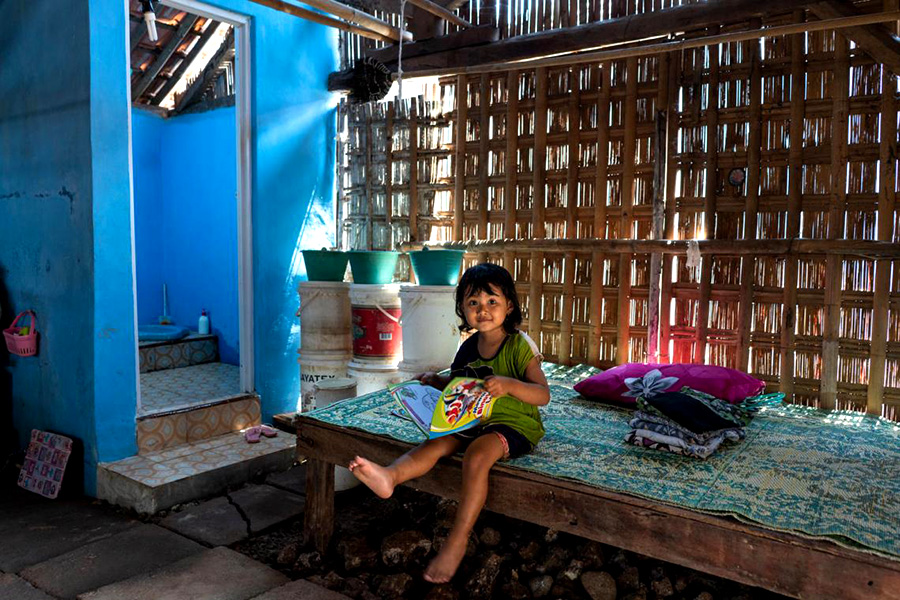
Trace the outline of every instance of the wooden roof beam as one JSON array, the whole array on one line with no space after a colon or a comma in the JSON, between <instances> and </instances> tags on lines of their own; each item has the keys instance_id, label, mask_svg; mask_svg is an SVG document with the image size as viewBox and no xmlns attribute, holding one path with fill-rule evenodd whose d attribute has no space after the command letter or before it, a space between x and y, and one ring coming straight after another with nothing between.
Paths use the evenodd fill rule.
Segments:
<instances>
[{"instance_id":1,"label":"wooden roof beam","mask_svg":"<svg viewBox=\"0 0 900 600\"><path fill-rule=\"evenodd\" d=\"M187 35L192 31L195 24L199 18L198 16L186 15L162 52L155 60L148 69L132 88L132 101L139 99L154 81L163 69L168 61L182 43Z\"/></svg>"},{"instance_id":2,"label":"wooden roof beam","mask_svg":"<svg viewBox=\"0 0 900 600\"><path fill-rule=\"evenodd\" d=\"M845 36L853 41L876 61L885 64L893 73L900 73L900 41L880 24L872 24L845 28L841 31ZM858 16L863 14L850 2L846 0L826 0L810 5L811 12L821 19L834 19Z\"/></svg>"},{"instance_id":3,"label":"wooden roof beam","mask_svg":"<svg viewBox=\"0 0 900 600\"><path fill-rule=\"evenodd\" d=\"M359 35L371 39L388 43L392 43L396 40L389 37L366 28L342 21L314 11L290 4L281 0L250 0L257 3L290 15Z\"/></svg>"},{"instance_id":4,"label":"wooden roof beam","mask_svg":"<svg viewBox=\"0 0 900 600\"><path fill-rule=\"evenodd\" d=\"M206 43L212 36L218 27L219 22L215 21L211 21L187 55L181 62L171 75L164 85L155 93L152 100L152 104L159 105L179 81L190 64L195 60Z\"/></svg>"},{"instance_id":5,"label":"wooden roof beam","mask_svg":"<svg viewBox=\"0 0 900 600\"><path fill-rule=\"evenodd\" d=\"M205 89L218 74L218 70L226 60L233 60L235 55L234 36L234 30L232 27L228 34L223 41L220 47L201 73L195 79L188 87L182 95L177 98L174 109L175 113L179 113L187 107L198 93Z\"/></svg>"},{"instance_id":6,"label":"wooden roof beam","mask_svg":"<svg viewBox=\"0 0 900 600\"><path fill-rule=\"evenodd\" d=\"M563 53L582 51L607 45L624 43L722 24L744 21L752 18L784 13L808 6L810 0L711 0L703 3L686 5L566 28L510 38L479 48L461 48L407 59L405 47L403 66L404 72L409 73L419 70L459 68L501 62L531 59ZM423 47L431 42L423 41Z\"/></svg>"},{"instance_id":7,"label":"wooden roof beam","mask_svg":"<svg viewBox=\"0 0 900 600\"><path fill-rule=\"evenodd\" d=\"M334 0L304 0L305 4L309 5L358 25L387 37L394 41L399 41L401 37L399 28L393 26L388 23L369 14L355 9ZM285 7L291 5L279 0L250 0L255 3L285 12ZM404 41L412 41L412 35L407 31L403 37Z\"/></svg>"},{"instance_id":8,"label":"wooden roof beam","mask_svg":"<svg viewBox=\"0 0 900 600\"><path fill-rule=\"evenodd\" d=\"M408 0L409 3L442 19L456 25L467 28L472 27L472 24L457 15L453 12L429 0Z\"/></svg>"}]
</instances>

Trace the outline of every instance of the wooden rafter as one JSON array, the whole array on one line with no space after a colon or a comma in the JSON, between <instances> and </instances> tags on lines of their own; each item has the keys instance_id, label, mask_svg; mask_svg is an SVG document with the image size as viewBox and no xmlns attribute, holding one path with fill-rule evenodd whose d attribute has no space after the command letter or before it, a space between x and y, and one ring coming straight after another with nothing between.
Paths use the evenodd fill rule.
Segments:
<instances>
[{"instance_id":1,"label":"wooden rafter","mask_svg":"<svg viewBox=\"0 0 900 600\"><path fill-rule=\"evenodd\" d=\"M388 43L393 43L394 39L366 28L332 18L323 14L290 4L281 0L252 0L260 4L291 15L362 36L371 39Z\"/></svg>"},{"instance_id":2,"label":"wooden rafter","mask_svg":"<svg viewBox=\"0 0 900 600\"><path fill-rule=\"evenodd\" d=\"M782 13L808 5L809 0L713 0L705 3L687 5L577 26L510 38L479 48L463 48L429 54L404 60L404 71L476 66L484 64L532 59L556 54L580 51L611 44L619 44L727 23L744 21L750 18Z\"/></svg>"},{"instance_id":3,"label":"wooden rafter","mask_svg":"<svg viewBox=\"0 0 900 600\"><path fill-rule=\"evenodd\" d=\"M469 48L492 42L496 42L499 38L499 29L489 25L484 25L461 30L450 34L418 42L403 45L403 60L406 61L417 56L421 56L425 54L462 48ZM384 63L391 63L397 60L399 49L398 44L386 47L368 50L366 54Z\"/></svg>"},{"instance_id":4,"label":"wooden rafter","mask_svg":"<svg viewBox=\"0 0 900 600\"><path fill-rule=\"evenodd\" d=\"M142 96L164 68L167 62L183 42L185 38L192 30L199 17L191 15L186 15L162 52L150 66L148 69L132 88L132 101L135 101Z\"/></svg>"},{"instance_id":5,"label":"wooden rafter","mask_svg":"<svg viewBox=\"0 0 900 600\"><path fill-rule=\"evenodd\" d=\"M467 28L473 26L469 22L443 7L428 0L407 0L413 5L442 19L456 25Z\"/></svg>"},{"instance_id":6,"label":"wooden rafter","mask_svg":"<svg viewBox=\"0 0 900 600\"><path fill-rule=\"evenodd\" d=\"M182 95L177 98L174 110L177 113L182 112L185 108L191 104L196 95L206 89L214 79L218 76L218 72L222 64L227 61L233 60L235 55L234 38L234 30L232 27L219 49L204 69L188 87Z\"/></svg>"},{"instance_id":7,"label":"wooden rafter","mask_svg":"<svg viewBox=\"0 0 900 600\"><path fill-rule=\"evenodd\" d=\"M395 41L399 41L401 37L399 29L382 20L364 12L355 9L334 0L305 0L306 4L342 18L348 21L385 36ZM251 0L252 2L278 10L284 11L285 2L269 0ZM406 41L412 41L412 35L408 32L402 37Z\"/></svg>"},{"instance_id":8,"label":"wooden rafter","mask_svg":"<svg viewBox=\"0 0 900 600\"><path fill-rule=\"evenodd\" d=\"M851 39L875 60L884 64L895 73L900 73L900 40L889 32L881 24L873 24L846 28L842 30L844 35ZM852 3L845 0L827 0L810 5L810 10L821 19L833 19L853 17L863 14Z\"/></svg>"},{"instance_id":9,"label":"wooden rafter","mask_svg":"<svg viewBox=\"0 0 900 600\"><path fill-rule=\"evenodd\" d=\"M199 38L191 50L174 71L166 82L155 94L152 100L152 104L159 105L162 101L177 84L188 67L199 54L205 44L210 38L218 27L219 23L215 21L211 21Z\"/></svg>"}]
</instances>

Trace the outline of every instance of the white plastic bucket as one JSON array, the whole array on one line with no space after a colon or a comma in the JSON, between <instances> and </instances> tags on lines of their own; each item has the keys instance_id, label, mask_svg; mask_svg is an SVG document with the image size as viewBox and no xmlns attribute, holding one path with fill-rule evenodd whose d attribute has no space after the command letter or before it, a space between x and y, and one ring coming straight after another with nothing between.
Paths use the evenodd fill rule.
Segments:
<instances>
[{"instance_id":1,"label":"white plastic bucket","mask_svg":"<svg viewBox=\"0 0 900 600\"><path fill-rule=\"evenodd\" d=\"M352 333L352 349L354 360L396 364L402 357L402 329L400 324L401 308L399 294L400 284L351 284L349 292L351 307Z\"/></svg>"},{"instance_id":2,"label":"white plastic bucket","mask_svg":"<svg viewBox=\"0 0 900 600\"><path fill-rule=\"evenodd\" d=\"M327 352L343 355L351 353L352 349L351 324L351 307L349 294L350 284L342 282L316 282L307 281L299 283L300 306L296 314L301 320L301 351L306 352L323 353Z\"/></svg>"},{"instance_id":3,"label":"white plastic bucket","mask_svg":"<svg viewBox=\"0 0 900 600\"><path fill-rule=\"evenodd\" d=\"M437 371L449 367L459 346L460 336L455 308L455 286L404 286L399 293L402 310L403 358L399 368L405 372Z\"/></svg>"},{"instance_id":4,"label":"white plastic bucket","mask_svg":"<svg viewBox=\"0 0 900 600\"><path fill-rule=\"evenodd\" d=\"M346 378L348 374L348 364L351 358L350 354L336 355L332 353L320 353L301 351L298 361L300 366L301 392L301 412L305 412L313 407L312 403L315 384L324 380L336 378Z\"/></svg>"},{"instance_id":5,"label":"white plastic bucket","mask_svg":"<svg viewBox=\"0 0 900 600\"><path fill-rule=\"evenodd\" d=\"M357 395L363 395L368 393L385 389L388 384L397 383L401 381L398 369L396 365L384 363L374 363L362 361L358 361L354 358L347 366L347 372L349 376L357 380Z\"/></svg>"},{"instance_id":6,"label":"white plastic bucket","mask_svg":"<svg viewBox=\"0 0 900 600\"><path fill-rule=\"evenodd\" d=\"M321 408L337 401L355 397L357 393L357 382L354 378L343 378L323 379L316 383L313 390L315 408ZM335 491L343 491L358 486L360 482L347 468L340 466L335 466L335 478L334 487Z\"/></svg>"}]
</instances>

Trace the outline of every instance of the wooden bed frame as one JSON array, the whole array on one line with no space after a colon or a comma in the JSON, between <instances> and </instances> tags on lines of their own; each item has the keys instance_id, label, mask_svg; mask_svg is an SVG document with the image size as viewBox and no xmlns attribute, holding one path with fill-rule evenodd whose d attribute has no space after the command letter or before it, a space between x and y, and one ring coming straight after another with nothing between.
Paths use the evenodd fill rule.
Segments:
<instances>
[{"instance_id":1,"label":"wooden bed frame","mask_svg":"<svg viewBox=\"0 0 900 600\"><path fill-rule=\"evenodd\" d=\"M686 567L797 598L900 599L900 562L828 542L771 530L726 518L697 512L498 464L492 471L486 508L501 514L573 534ZM274 418L280 428L297 433L297 456L307 458L306 484L305 535L322 552L328 547L334 524L334 465L345 465L357 454L383 464L389 463L413 446L382 436L329 424L302 416L278 415ZM407 483L408 487L451 499L458 499L461 479L461 456L442 459L429 474Z\"/></svg>"}]
</instances>

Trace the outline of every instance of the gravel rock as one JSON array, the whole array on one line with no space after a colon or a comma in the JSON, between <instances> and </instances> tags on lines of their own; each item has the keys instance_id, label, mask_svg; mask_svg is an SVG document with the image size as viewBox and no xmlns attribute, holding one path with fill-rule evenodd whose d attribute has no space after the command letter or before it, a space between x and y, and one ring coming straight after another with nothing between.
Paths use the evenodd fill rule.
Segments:
<instances>
[{"instance_id":1,"label":"gravel rock","mask_svg":"<svg viewBox=\"0 0 900 600\"><path fill-rule=\"evenodd\" d=\"M621 600L647 600L647 591L644 587L634 592L626 595Z\"/></svg>"},{"instance_id":2,"label":"gravel rock","mask_svg":"<svg viewBox=\"0 0 900 600\"><path fill-rule=\"evenodd\" d=\"M311 573L320 569L322 565L322 557L320 553L316 551L298 554L295 561L292 569L300 573Z\"/></svg>"},{"instance_id":3,"label":"gravel rock","mask_svg":"<svg viewBox=\"0 0 900 600\"><path fill-rule=\"evenodd\" d=\"M554 545L549 550L539 565L538 570L539 573L555 573L563 569L569 558L569 553L562 545Z\"/></svg>"},{"instance_id":4,"label":"gravel rock","mask_svg":"<svg viewBox=\"0 0 900 600\"><path fill-rule=\"evenodd\" d=\"M616 579L619 589L623 591L633 591L638 590L641 586L640 574L638 568L633 566L625 567L622 572Z\"/></svg>"},{"instance_id":5,"label":"gravel rock","mask_svg":"<svg viewBox=\"0 0 900 600\"><path fill-rule=\"evenodd\" d=\"M459 600L459 593L450 583L435 585L428 593L423 600Z\"/></svg>"},{"instance_id":6,"label":"gravel rock","mask_svg":"<svg viewBox=\"0 0 900 600\"><path fill-rule=\"evenodd\" d=\"M708 591L704 591L702 592L696 596L694 600L714 600L714 596Z\"/></svg>"},{"instance_id":7,"label":"gravel rock","mask_svg":"<svg viewBox=\"0 0 900 600\"><path fill-rule=\"evenodd\" d=\"M518 578L517 572L513 571L511 579L503 585L500 596L506 600L526 600L532 597L529 588L524 585Z\"/></svg>"},{"instance_id":8,"label":"gravel rock","mask_svg":"<svg viewBox=\"0 0 900 600\"><path fill-rule=\"evenodd\" d=\"M277 564L283 566L291 565L296 562L299 551L299 544L295 542L286 545L280 550L276 560Z\"/></svg>"},{"instance_id":9,"label":"gravel rock","mask_svg":"<svg viewBox=\"0 0 900 600\"><path fill-rule=\"evenodd\" d=\"M534 578L529 581L529 588L533 598L541 598L547 596L553 586L553 577L547 575Z\"/></svg>"},{"instance_id":10,"label":"gravel rock","mask_svg":"<svg viewBox=\"0 0 900 600\"><path fill-rule=\"evenodd\" d=\"M344 585L344 579L334 571L332 571L323 576L314 575L307 578L307 580L317 585L333 590L341 589Z\"/></svg>"},{"instance_id":11,"label":"gravel rock","mask_svg":"<svg viewBox=\"0 0 900 600\"><path fill-rule=\"evenodd\" d=\"M578 559L572 559L567 568L560 573L560 578L572 581L578 580L585 567L584 563Z\"/></svg>"},{"instance_id":12,"label":"gravel rock","mask_svg":"<svg viewBox=\"0 0 900 600\"><path fill-rule=\"evenodd\" d=\"M556 530L551 528L546 531L544 538L544 542L551 543L556 542L559 536L559 532Z\"/></svg>"},{"instance_id":13,"label":"gravel rock","mask_svg":"<svg viewBox=\"0 0 900 600\"><path fill-rule=\"evenodd\" d=\"M355 577L350 577L345 579L342 589L340 591L344 594L352 598L360 598L364 592L369 592L368 586L361 578Z\"/></svg>"},{"instance_id":14,"label":"gravel rock","mask_svg":"<svg viewBox=\"0 0 900 600\"><path fill-rule=\"evenodd\" d=\"M352 537L339 542L337 548L339 554L343 557L345 570L350 571L361 569L373 569L378 563L378 552L372 548L364 537Z\"/></svg>"},{"instance_id":15,"label":"gravel rock","mask_svg":"<svg viewBox=\"0 0 900 600\"><path fill-rule=\"evenodd\" d=\"M480 536L480 542L487 547L494 547L499 545L501 541L501 535L499 531L490 527L484 527Z\"/></svg>"},{"instance_id":16,"label":"gravel rock","mask_svg":"<svg viewBox=\"0 0 900 600\"><path fill-rule=\"evenodd\" d=\"M592 600L616 600L617 596L617 587L616 582L610 574L605 572L588 571L581 576L581 582L584 589Z\"/></svg>"},{"instance_id":17,"label":"gravel rock","mask_svg":"<svg viewBox=\"0 0 900 600\"><path fill-rule=\"evenodd\" d=\"M500 567L504 558L497 554L492 552L485 557L481 563L480 567L476 569L469 579L465 586L466 598L491 598L493 594L493 588L500 571Z\"/></svg>"},{"instance_id":18,"label":"gravel rock","mask_svg":"<svg viewBox=\"0 0 900 600\"><path fill-rule=\"evenodd\" d=\"M384 599L396 599L403 598L412 586L413 580L409 574L403 573L387 575L383 577L378 587L377 596Z\"/></svg>"},{"instance_id":19,"label":"gravel rock","mask_svg":"<svg viewBox=\"0 0 900 600\"><path fill-rule=\"evenodd\" d=\"M531 561L535 560L541 551L541 547L539 543L535 541L531 541L519 549L518 554L525 561Z\"/></svg>"},{"instance_id":20,"label":"gravel rock","mask_svg":"<svg viewBox=\"0 0 900 600\"><path fill-rule=\"evenodd\" d=\"M403 531L389 536L384 539L381 548L381 558L384 564L390 567L396 567L405 566L411 563L424 558L430 551L432 547L432 541L417 531Z\"/></svg>"},{"instance_id":21,"label":"gravel rock","mask_svg":"<svg viewBox=\"0 0 900 600\"><path fill-rule=\"evenodd\" d=\"M599 570L605 565L603 548L600 543L589 540L583 543L578 550L577 555L584 565L584 569Z\"/></svg>"},{"instance_id":22,"label":"gravel rock","mask_svg":"<svg viewBox=\"0 0 900 600\"><path fill-rule=\"evenodd\" d=\"M664 577L651 582L651 589L657 598L667 598L675 595L675 591L673 585L668 577Z\"/></svg>"}]
</instances>

